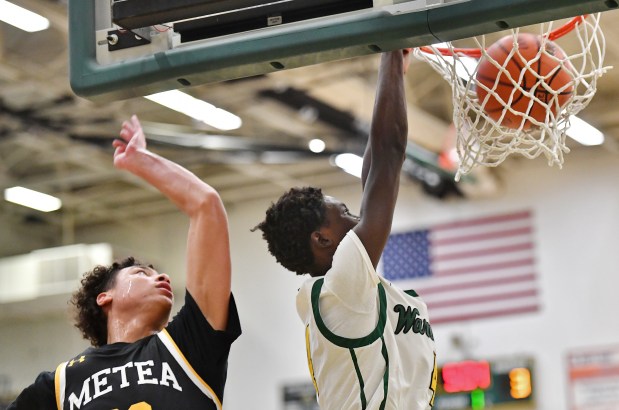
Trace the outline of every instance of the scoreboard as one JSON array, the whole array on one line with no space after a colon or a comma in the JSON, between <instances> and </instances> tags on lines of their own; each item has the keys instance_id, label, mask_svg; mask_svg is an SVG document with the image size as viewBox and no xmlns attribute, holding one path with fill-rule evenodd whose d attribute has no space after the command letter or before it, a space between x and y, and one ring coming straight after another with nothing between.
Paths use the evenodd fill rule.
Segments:
<instances>
[{"instance_id":1,"label":"scoreboard","mask_svg":"<svg viewBox=\"0 0 619 410\"><path fill-rule=\"evenodd\" d=\"M498 360L467 360L456 362L447 362L438 368L438 385L433 410L476 410L487 409L534 410L535 406L533 390L533 359L526 357L512 357Z\"/></svg>"}]
</instances>

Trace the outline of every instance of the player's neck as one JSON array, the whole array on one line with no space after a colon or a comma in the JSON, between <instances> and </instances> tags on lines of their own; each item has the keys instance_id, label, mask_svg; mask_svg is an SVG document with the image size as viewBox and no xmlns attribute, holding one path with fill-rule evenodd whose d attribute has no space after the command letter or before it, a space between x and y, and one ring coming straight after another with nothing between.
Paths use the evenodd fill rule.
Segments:
<instances>
[{"instance_id":1,"label":"player's neck","mask_svg":"<svg viewBox=\"0 0 619 410\"><path fill-rule=\"evenodd\" d=\"M107 340L108 344L120 342L131 343L161 331L166 324L154 321L150 318L145 318L139 315L138 316L124 317L117 315L110 315L107 322L108 334Z\"/></svg>"}]
</instances>

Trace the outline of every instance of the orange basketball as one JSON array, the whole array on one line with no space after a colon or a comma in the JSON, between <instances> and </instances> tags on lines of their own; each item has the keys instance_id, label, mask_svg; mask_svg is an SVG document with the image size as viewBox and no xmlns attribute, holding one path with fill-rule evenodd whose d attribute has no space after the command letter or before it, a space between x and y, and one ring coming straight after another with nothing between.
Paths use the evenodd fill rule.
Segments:
<instances>
[{"instance_id":1,"label":"orange basketball","mask_svg":"<svg viewBox=\"0 0 619 410\"><path fill-rule=\"evenodd\" d=\"M539 51L542 39L536 35L528 33L520 33L517 38L518 48L510 58L509 55L513 47L513 36L509 35L500 39L487 49L487 55L493 59L511 75L511 79L487 58L482 57L478 67L476 78L478 82L495 91L498 98L491 94L483 107L488 116L503 126L516 129L520 127L525 114L538 121L544 122L547 114L546 104L550 105L550 109L555 116L567 102L573 93L573 77L566 67L571 67L563 50L553 42L549 41L545 42L545 53L541 54L540 58L527 67L527 63L534 60ZM479 103L484 104L488 91L478 84L477 93ZM523 89L529 92L545 104L536 101L529 107L532 98L528 97L513 83L512 79ZM553 93L547 90L536 75L544 78L543 82L552 90L559 91L557 98L553 100ZM503 119L499 122L504 106L509 104L516 113L506 112ZM528 129L535 124L526 118L522 129ZM499 78L495 88L497 77Z\"/></svg>"}]
</instances>

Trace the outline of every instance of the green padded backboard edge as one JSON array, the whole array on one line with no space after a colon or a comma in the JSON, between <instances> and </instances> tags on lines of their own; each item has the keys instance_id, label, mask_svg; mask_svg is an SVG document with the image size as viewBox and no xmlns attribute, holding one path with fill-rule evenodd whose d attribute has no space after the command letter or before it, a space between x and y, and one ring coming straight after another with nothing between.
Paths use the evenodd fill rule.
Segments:
<instances>
[{"instance_id":1,"label":"green padded backboard edge","mask_svg":"<svg viewBox=\"0 0 619 410\"><path fill-rule=\"evenodd\" d=\"M96 59L95 28L95 0L69 0L69 71L72 90L78 95L93 100L106 101L130 98L183 87L179 80L191 86L253 76L271 72L360 56L399 48L414 47L475 36L527 25L610 10L618 7L617 0L473 0L412 12L393 15L379 9L371 9L366 12L345 14L253 31L192 44L147 56L108 65L99 65Z\"/></svg>"}]
</instances>

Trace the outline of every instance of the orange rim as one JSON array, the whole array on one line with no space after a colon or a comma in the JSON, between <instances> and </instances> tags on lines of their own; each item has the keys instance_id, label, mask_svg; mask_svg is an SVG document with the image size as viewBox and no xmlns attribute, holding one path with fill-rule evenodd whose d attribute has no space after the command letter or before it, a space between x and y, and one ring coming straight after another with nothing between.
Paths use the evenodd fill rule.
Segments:
<instances>
[{"instance_id":1,"label":"orange rim","mask_svg":"<svg viewBox=\"0 0 619 410\"><path fill-rule=\"evenodd\" d=\"M418 48L425 53L434 54L438 53L444 56L450 56L455 53L459 55L461 54L475 58L480 58L482 54L481 49L477 48L453 48L453 49L442 47L431 48L427 46L423 46ZM553 41L565 35L570 32L589 15L582 15L573 18L562 26L544 35L548 40Z\"/></svg>"}]
</instances>

